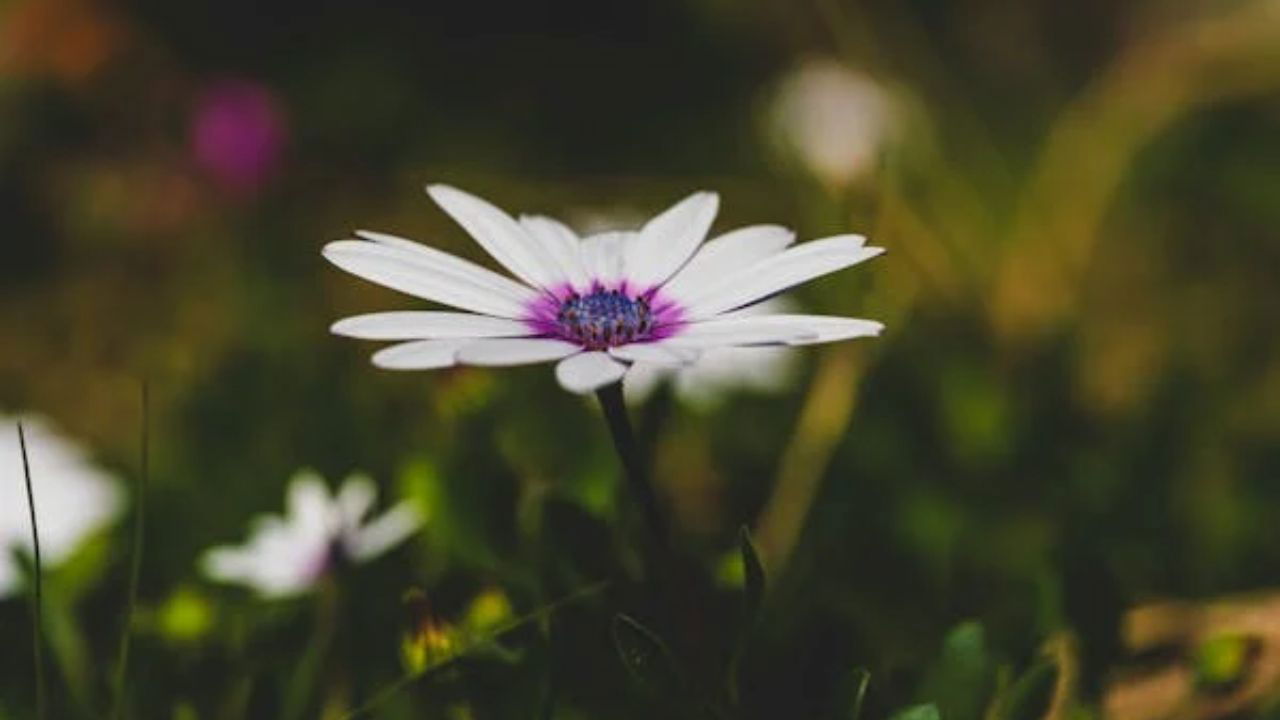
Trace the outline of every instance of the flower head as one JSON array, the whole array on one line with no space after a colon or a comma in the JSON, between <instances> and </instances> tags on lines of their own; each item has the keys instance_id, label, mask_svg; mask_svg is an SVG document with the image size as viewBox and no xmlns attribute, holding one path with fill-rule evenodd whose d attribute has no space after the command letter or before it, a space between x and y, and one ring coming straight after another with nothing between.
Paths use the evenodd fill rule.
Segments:
<instances>
[{"instance_id":1,"label":"flower head","mask_svg":"<svg viewBox=\"0 0 1280 720\"><path fill-rule=\"evenodd\" d=\"M0 419L0 476L5 484L0 493L6 500L0 504L0 599L20 589L21 574L12 552L16 547L31 551L31 527L24 486L24 470L16 424L22 422L27 447L43 566L47 570L67 560L86 538L108 525L122 511L124 497L118 480L109 473L94 466L82 448L58 433L51 423L37 416Z\"/></svg>"},{"instance_id":2,"label":"flower head","mask_svg":"<svg viewBox=\"0 0 1280 720\"><path fill-rule=\"evenodd\" d=\"M402 542L420 527L422 519L412 505L403 501L378 518L365 522L365 516L376 501L376 486L365 476L352 476L346 480L336 495L331 495L322 478L308 470L294 476L289 484L286 516L264 516L257 519L247 542L243 546L213 548L202 555L201 565L205 574L216 581L246 585L266 597L286 597L308 591L339 562L358 563L370 560Z\"/></svg>"},{"instance_id":3,"label":"flower head","mask_svg":"<svg viewBox=\"0 0 1280 720\"><path fill-rule=\"evenodd\" d=\"M324 256L345 271L408 294L469 312L403 311L356 316L334 323L333 332L351 337L402 342L373 354L374 364L387 369L418 370L464 365L501 366L557 361L556 378L569 391L586 393L621 380L631 364L641 362L680 367L696 362L708 351L728 347L804 345L879 334L881 323L855 318L793 314L748 315L739 311L794 286L866 260L883 252L858 235L840 235L793 246L794 233L776 225L743 227L703 243L718 210L718 196L707 191L693 194L632 232L602 232L582 239L560 222L541 216L512 217L483 200L448 186L432 185L427 193L514 276L515 280L449 254L395 236L365 231L355 233L360 239L336 241L325 246Z\"/></svg>"}]
</instances>

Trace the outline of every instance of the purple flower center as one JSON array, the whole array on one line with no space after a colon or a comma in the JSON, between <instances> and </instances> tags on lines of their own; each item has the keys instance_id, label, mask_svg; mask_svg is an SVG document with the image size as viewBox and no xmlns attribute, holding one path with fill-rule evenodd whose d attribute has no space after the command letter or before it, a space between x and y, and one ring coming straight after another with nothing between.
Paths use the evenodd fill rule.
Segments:
<instances>
[{"instance_id":1,"label":"purple flower center","mask_svg":"<svg viewBox=\"0 0 1280 720\"><path fill-rule=\"evenodd\" d=\"M556 315L556 332L564 339L578 343L591 350L599 350L647 339L654 325L653 313L645 298L632 298L620 290L606 290L600 289L585 295L573 293L562 300Z\"/></svg>"}]
</instances>

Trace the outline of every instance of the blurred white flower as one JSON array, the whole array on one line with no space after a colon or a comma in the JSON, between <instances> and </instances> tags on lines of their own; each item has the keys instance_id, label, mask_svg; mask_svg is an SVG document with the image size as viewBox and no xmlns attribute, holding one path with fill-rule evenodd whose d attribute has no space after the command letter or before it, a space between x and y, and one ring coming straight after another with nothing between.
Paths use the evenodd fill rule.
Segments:
<instances>
[{"instance_id":1,"label":"blurred white flower","mask_svg":"<svg viewBox=\"0 0 1280 720\"><path fill-rule=\"evenodd\" d=\"M376 501L377 488L369 478L356 475L349 477L335 495L331 495L323 479L314 472L301 471L289 482L286 516L267 515L255 519L248 541L244 545L215 547L204 554L200 562L203 572L214 581L244 585L269 598L287 597L309 591L337 563L360 563L372 559L404 541L421 526L423 519L410 503L402 502L377 518L364 523L364 518Z\"/></svg>"},{"instance_id":2,"label":"blurred white flower","mask_svg":"<svg viewBox=\"0 0 1280 720\"><path fill-rule=\"evenodd\" d=\"M794 154L807 169L827 185L840 188L873 168L880 149L891 127L891 100L885 89L872 78L834 61L824 59L807 61L783 80L774 99L771 115L771 130L787 151Z\"/></svg>"},{"instance_id":3,"label":"blurred white flower","mask_svg":"<svg viewBox=\"0 0 1280 720\"><path fill-rule=\"evenodd\" d=\"M651 363L635 363L624 379L624 393L630 402L644 401L662 381L670 381L678 398L697 408L709 410L730 394L738 391L779 392L786 388L796 371L797 352L788 347L763 346L759 347L733 347L708 350L696 363L675 367ZM793 303L783 298L774 298L738 312L739 314L792 312Z\"/></svg>"},{"instance_id":4,"label":"blurred white flower","mask_svg":"<svg viewBox=\"0 0 1280 720\"><path fill-rule=\"evenodd\" d=\"M22 574L13 553L17 548L31 552L31 531L22 459L16 425L21 421L25 433L38 526L43 570L48 570L67 560L87 537L105 527L118 516L123 506L124 494L116 477L92 464L83 448L58 433L50 422L41 417L26 415L18 417L0 417L0 476L3 480L0 507L0 599L18 591L22 584Z\"/></svg>"}]
</instances>

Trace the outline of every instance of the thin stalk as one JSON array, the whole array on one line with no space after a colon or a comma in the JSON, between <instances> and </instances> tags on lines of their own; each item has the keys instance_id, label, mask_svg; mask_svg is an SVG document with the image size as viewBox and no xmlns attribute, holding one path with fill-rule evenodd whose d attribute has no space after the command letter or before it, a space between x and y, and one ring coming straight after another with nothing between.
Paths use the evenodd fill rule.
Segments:
<instances>
[{"instance_id":1,"label":"thin stalk","mask_svg":"<svg viewBox=\"0 0 1280 720\"><path fill-rule=\"evenodd\" d=\"M136 514L132 540L127 604L120 641L114 686L114 704L112 718L122 718L125 701L127 673L130 651L132 622L137 601L144 537L146 499L149 471L149 385L144 381L141 387L141 416L140 473L135 492Z\"/></svg>"},{"instance_id":2,"label":"thin stalk","mask_svg":"<svg viewBox=\"0 0 1280 720\"><path fill-rule=\"evenodd\" d=\"M620 382L598 389L597 394L609 428L615 449L621 462L628 485L640 505L648 533L655 549L664 553L669 547L668 524L659 509L657 498L650 484L625 406Z\"/></svg>"},{"instance_id":3,"label":"thin stalk","mask_svg":"<svg viewBox=\"0 0 1280 720\"><path fill-rule=\"evenodd\" d=\"M282 717L288 720L294 720L305 716L309 706L322 704L316 696L316 690L320 687L339 627L340 592L334 577L327 576L323 580L316 596L313 627L308 645L298 664L287 689Z\"/></svg>"},{"instance_id":4,"label":"thin stalk","mask_svg":"<svg viewBox=\"0 0 1280 720\"><path fill-rule=\"evenodd\" d=\"M32 536L34 564L33 649L35 666L37 717L43 720L46 716L46 697L42 641L43 614L42 564L33 486L23 426L19 421L18 426L19 445L22 458Z\"/></svg>"}]
</instances>

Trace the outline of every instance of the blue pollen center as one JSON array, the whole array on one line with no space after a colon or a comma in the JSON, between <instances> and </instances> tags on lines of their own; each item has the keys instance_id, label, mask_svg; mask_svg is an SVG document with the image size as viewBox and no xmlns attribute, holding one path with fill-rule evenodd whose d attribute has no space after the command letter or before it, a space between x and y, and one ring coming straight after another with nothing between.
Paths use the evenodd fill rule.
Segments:
<instances>
[{"instance_id":1,"label":"blue pollen center","mask_svg":"<svg viewBox=\"0 0 1280 720\"><path fill-rule=\"evenodd\" d=\"M558 332L563 339L579 343L588 349L599 350L626 344L647 337L653 326L652 314L648 303L642 298L631 298L617 290L599 290L583 296L573 294L563 301L556 316Z\"/></svg>"}]
</instances>

